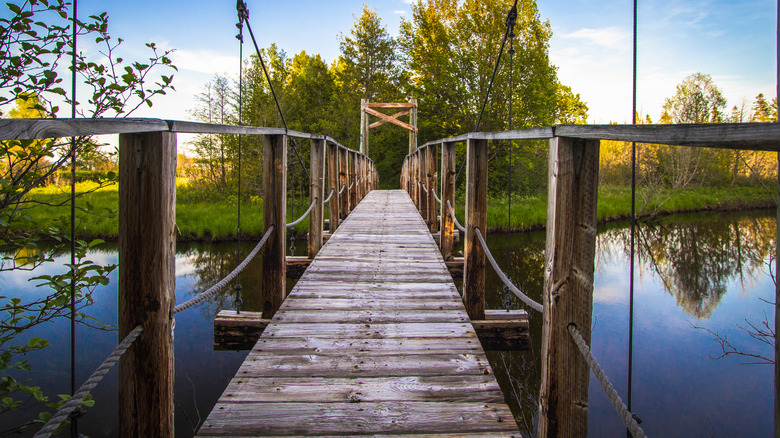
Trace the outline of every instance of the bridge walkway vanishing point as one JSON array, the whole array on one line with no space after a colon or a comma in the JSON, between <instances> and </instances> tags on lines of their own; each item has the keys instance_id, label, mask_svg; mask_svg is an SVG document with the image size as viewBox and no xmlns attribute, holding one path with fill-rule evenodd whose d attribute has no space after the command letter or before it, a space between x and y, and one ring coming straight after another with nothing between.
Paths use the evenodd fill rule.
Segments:
<instances>
[{"instance_id":1,"label":"bridge walkway vanishing point","mask_svg":"<svg viewBox=\"0 0 780 438\"><path fill-rule=\"evenodd\" d=\"M337 436L381 435L483 437L520 437L516 424L500 390L484 352L433 238L405 190L371 191L339 227L318 254L270 322L199 431L199 436Z\"/></svg>"}]
</instances>

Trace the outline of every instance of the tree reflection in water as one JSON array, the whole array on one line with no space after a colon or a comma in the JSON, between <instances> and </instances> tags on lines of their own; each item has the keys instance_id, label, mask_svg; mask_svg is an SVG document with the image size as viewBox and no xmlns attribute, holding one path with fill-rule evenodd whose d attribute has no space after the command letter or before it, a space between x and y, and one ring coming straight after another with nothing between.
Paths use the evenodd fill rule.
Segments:
<instances>
[{"instance_id":1,"label":"tree reflection in water","mask_svg":"<svg viewBox=\"0 0 780 438\"><path fill-rule=\"evenodd\" d=\"M707 213L672 216L638 226L637 238L637 282L649 282L661 284L665 292L675 297L677 306L687 315L700 319L708 319L718 306L729 287L749 291L766 272L765 260L772 255L775 243L775 220L772 214L735 212L731 213ZM529 309L531 342L530 352L488 352L488 357L501 386L524 435L533 436L538 408L538 394L540 382L540 356L542 316ZM544 270L545 232L531 232L512 235L512 249L505 235L493 234L488 237L488 244L499 263L504 266L506 258L511 256L511 270L508 274L519 288L535 300L541 303ZM600 226L597 237L596 276L602 275L605 269L623 268L625 299L628 297L628 263L630 252L630 230L626 222ZM487 308L503 308L503 285L491 268L486 273L486 292ZM523 304L513 296L513 308L524 308Z\"/></svg>"},{"instance_id":2,"label":"tree reflection in water","mask_svg":"<svg viewBox=\"0 0 780 438\"><path fill-rule=\"evenodd\" d=\"M674 296L678 305L685 313L698 319L709 319L725 293L730 282L737 281L742 290L751 287L759 275L764 275L767 268L764 261L773 251L775 244L775 223L772 217L750 217L737 213L708 213L664 218L654 222L641 224L637 229L637 257L639 282L649 271L662 283L666 292ZM629 253L629 229L609 229L599 234L597 240L599 258L608 257L616 249L627 257Z\"/></svg>"}]
</instances>

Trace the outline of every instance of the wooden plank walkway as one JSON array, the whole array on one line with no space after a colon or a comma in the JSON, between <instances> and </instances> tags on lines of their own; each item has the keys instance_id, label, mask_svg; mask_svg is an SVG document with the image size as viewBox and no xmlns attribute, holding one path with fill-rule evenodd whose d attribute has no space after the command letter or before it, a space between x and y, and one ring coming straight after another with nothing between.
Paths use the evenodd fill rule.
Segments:
<instances>
[{"instance_id":1,"label":"wooden plank walkway","mask_svg":"<svg viewBox=\"0 0 780 438\"><path fill-rule=\"evenodd\" d=\"M199 431L199 436L402 436L501 437L520 436L457 291L433 239L405 191L372 191L339 227L297 283L256 344Z\"/></svg>"}]
</instances>

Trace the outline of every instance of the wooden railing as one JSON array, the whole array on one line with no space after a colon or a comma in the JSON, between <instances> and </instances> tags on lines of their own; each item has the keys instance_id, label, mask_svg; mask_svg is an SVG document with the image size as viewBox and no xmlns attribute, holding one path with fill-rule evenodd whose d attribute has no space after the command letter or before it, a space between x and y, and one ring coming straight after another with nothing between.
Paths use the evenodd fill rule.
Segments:
<instances>
[{"instance_id":1,"label":"wooden railing","mask_svg":"<svg viewBox=\"0 0 780 438\"><path fill-rule=\"evenodd\" d=\"M474 320L485 319L485 253L476 236L476 229L486 232L488 173L488 142L492 140L549 140L547 235L543 305L542 361L539 436L585 436L587 432L588 382L589 368L571 338L566 327L575 326L589 345L591 335L599 155L600 140L780 152L780 123L748 124L654 125L569 125L500 132L472 133L426 143L404 158L400 185L406 190L433 231L438 227L441 231L441 252L446 261L452 258L454 226L447 204L455 205L455 145L466 142L466 183L463 299L470 318ZM777 401L780 378L776 365L775 396ZM441 202L437 209L434 188L440 188ZM439 148L441 152L440 167L436 160ZM776 263L776 279L780 273ZM775 416L779 413L776 401ZM780 298L780 287L775 292Z\"/></svg>"},{"instance_id":2,"label":"wooden railing","mask_svg":"<svg viewBox=\"0 0 780 438\"><path fill-rule=\"evenodd\" d=\"M339 223L362 198L377 186L378 175L372 159L345 147L329 137L271 128L222 125L152 119L1 119L0 124L0 140L22 140L119 134L119 235L118 336L120 340L138 325L143 325L143 333L119 361L119 426L120 436L173 436L174 385L173 310L175 303L175 229L177 133L262 135L263 139L263 210L264 232L275 227L263 249L263 268L262 289L248 289L245 294L262 294L263 317L270 318L280 306L286 294L286 223L287 151L288 137L309 139L311 146L310 173L310 202L314 203L309 220L308 257L313 259L323 244L324 201L332 190L338 193L329 200L330 232L334 231Z\"/></svg>"}]
</instances>

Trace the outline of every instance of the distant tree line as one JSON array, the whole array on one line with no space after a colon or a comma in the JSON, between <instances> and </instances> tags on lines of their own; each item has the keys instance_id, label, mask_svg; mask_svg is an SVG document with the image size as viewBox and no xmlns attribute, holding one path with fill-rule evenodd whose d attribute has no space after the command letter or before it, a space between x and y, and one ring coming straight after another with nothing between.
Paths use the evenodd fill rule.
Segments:
<instances>
[{"instance_id":1,"label":"distant tree line","mask_svg":"<svg viewBox=\"0 0 780 438\"><path fill-rule=\"evenodd\" d=\"M698 148L651 144L639 144L637 151L637 183L642 191L639 211L660 197L666 196L670 190L694 186L711 186L763 184L771 194L769 181L777 176L777 153L708 148ZM751 105L744 98L740 105L733 106L730 113L726 111L727 101L709 74L695 73L684 79L677 87L674 95L666 99L657 124L770 122L778 121L777 99L767 100L763 94L758 94ZM600 182L604 184L625 185L631 183L631 144L627 142L601 141ZM654 123L648 114L638 118L640 123Z\"/></svg>"},{"instance_id":2,"label":"distant tree line","mask_svg":"<svg viewBox=\"0 0 780 438\"><path fill-rule=\"evenodd\" d=\"M507 14L512 5L512 0L421 1L412 6L413 14L409 20L402 20L399 38L392 38L374 9L364 5L349 34L339 36L340 56L329 64L319 55L311 55L303 51L291 57L273 44L261 51L290 129L331 136L350 148L359 149L360 99L376 102L405 102L414 96L419 104L419 126L418 143L475 130L477 120L504 34ZM513 47L514 51L513 127L517 129L561 123L585 123L588 108L570 88L560 83L549 56L550 23L541 20L534 0L518 1L518 15ZM191 182L221 194L234 192L237 182L238 143L236 136L203 135L197 138L192 145L198 157L186 172ZM240 117L242 124L260 126L283 126L257 56L253 55L245 63ZM218 74L206 85L191 113L199 121L236 124L239 119L239 80ZM380 186L398 186L402 158L408 153L408 134L392 124L371 129L370 154L380 172ZM509 88L509 49L505 49L480 128L484 131L508 129ZM260 194L261 138L242 137L242 169L245 193ZM539 153L538 145L531 151L515 148L516 162L531 162L527 167L542 167L547 154ZM491 160L499 170L507 159L507 144L492 144ZM301 173L297 157L291 156L291 187L306 186L296 179ZM305 163L308 144L297 148ZM542 181L547 175L538 172Z\"/></svg>"}]
</instances>

